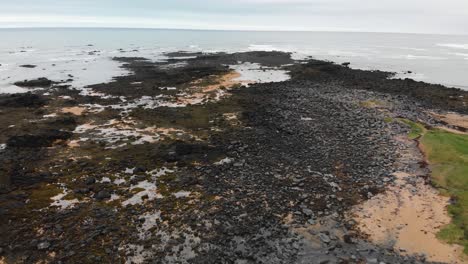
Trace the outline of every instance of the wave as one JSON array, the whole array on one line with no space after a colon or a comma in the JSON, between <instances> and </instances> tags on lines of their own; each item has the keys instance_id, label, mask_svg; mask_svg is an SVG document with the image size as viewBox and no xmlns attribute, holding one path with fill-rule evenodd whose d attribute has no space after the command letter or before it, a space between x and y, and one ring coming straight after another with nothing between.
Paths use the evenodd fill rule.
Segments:
<instances>
[{"instance_id":1,"label":"wave","mask_svg":"<svg viewBox=\"0 0 468 264\"><path fill-rule=\"evenodd\" d=\"M465 57L465 59L468 59L468 53L462 53L456 52L458 53L449 53L449 54L457 56Z\"/></svg>"},{"instance_id":2,"label":"wave","mask_svg":"<svg viewBox=\"0 0 468 264\"><path fill-rule=\"evenodd\" d=\"M248 49L252 51L276 51L281 50L271 45L264 45L256 44L252 44L250 45L249 45Z\"/></svg>"},{"instance_id":3,"label":"wave","mask_svg":"<svg viewBox=\"0 0 468 264\"><path fill-rule=\"evenodd\" d=\"M410 60L414 59L418 59L435 60L444 60L448 58L442 57L431 56L417 55L412 55L410 54L403 57Z\"/></svg>"},{"instance_id":4,"label":"wave","mask_svg":"<svg viewBox=\"0 0 468 264\"><path fill-rule=\"evenodd\" d=\"M449 43L445 43L447 44L438 44L435 46L444 47L456 49L468 49L468 44Z\"/></svg>"}]
</instances>

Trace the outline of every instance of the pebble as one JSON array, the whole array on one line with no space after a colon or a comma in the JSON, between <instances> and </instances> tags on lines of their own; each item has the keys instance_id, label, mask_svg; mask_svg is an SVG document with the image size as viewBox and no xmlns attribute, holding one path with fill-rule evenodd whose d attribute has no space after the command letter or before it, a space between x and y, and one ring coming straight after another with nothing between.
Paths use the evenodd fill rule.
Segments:
<instances>
[{"instance_id":1,"label":"pebble","mask_svg":"<svg viewBox=\"0 0 468 264\"><path fill-rule=\"evenodd\" d=\"M42 250L48 249L50 247L50 243L46 241L44 242L42 242L37 245L37 249Z\"/></svg>"},{"instance_id":2,"label":"pebble","mask_svg":"<svg viewBox=\"0 0 468 264\"><path fill-rule=\"evenodd\" d=\"M327 244L331 242L331 238L327 235L323 233L320 233L319 236L322 242L327 243Z\"/></svg>"}]
</instances>

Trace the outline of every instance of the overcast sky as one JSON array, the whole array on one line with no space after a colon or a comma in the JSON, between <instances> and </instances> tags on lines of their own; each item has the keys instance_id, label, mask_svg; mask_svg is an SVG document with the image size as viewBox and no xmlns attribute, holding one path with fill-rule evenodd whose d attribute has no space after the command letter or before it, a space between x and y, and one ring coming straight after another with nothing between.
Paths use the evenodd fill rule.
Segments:
<instances>
[{"instance_id":1,"label":"overcast sky","mask_svg":"<svg viewBox=\"0 0 468 264\"><path fill-rule=\"evenodd\" d=\"M213 29L268 30L368 31L375 32L403 32L426 33L468 34L468 0L5 0L4 0L0 0L0 27L123 27L156 28Z\"/></svg>"}]
</instances>

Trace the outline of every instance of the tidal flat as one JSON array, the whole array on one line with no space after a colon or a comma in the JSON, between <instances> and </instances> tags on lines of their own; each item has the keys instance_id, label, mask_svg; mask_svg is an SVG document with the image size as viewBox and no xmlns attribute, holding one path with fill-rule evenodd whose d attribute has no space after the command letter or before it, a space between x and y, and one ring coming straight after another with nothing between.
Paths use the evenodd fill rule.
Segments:
<instances>
[{"instance_id":1,"label":"tidal flat","mask_svg":"<svg viewBox=\"0 0 468 264\"><path fill-rule=\"evenodd\" d=\"M392 79L393 73L352 69L345 65L313 59L294 59L286 52L193 53L181 51L168 53L166 61L153 61L143 57L113 57L127 73L114 77L111 81L75 89L69 81L49 80L47 76L18 83L28 93L0 95L0 210L2 217L0 228L0 262L9 263L370 263L464 263L466 174L466 144L468 91L404 79ZM422 222L415 221L420 213L410 210L415 203L426 217ZM424 242L431 244L427 247L415 245Z\"/></svg>"}]
</instances>

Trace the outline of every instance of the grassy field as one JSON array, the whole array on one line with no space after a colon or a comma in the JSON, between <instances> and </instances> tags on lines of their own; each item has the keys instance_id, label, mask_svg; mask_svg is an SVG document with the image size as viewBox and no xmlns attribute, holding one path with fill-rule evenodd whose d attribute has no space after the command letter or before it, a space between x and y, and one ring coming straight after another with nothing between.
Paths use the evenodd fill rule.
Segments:
<instances>
[{"instance_id":1,"label":"grassy field","mask_svg":"<svg viewBox=\"0 0 468 264\"><path fill-rule=\"evenodd\" d=\"M468 135L457 134L438 129L433 129L427 130L420 124L415 123L408 120L402 121L410 126L412 130L408 136L413 139L418 138L424 150L430 165L433 185L440 189L443 194L452 197L453 203L448 207L449 212L452 217L452 223L442 229L438 235L439 238L448 242L462 245L465 249L465 254L468 254Z\"/></svg>"}]
</instances>

